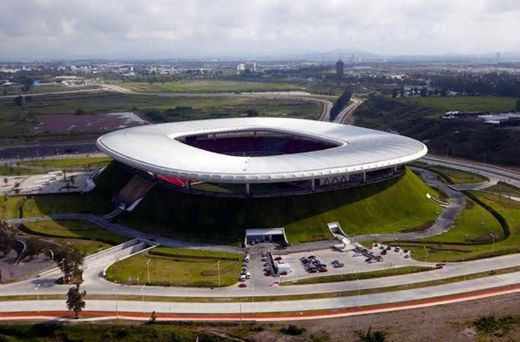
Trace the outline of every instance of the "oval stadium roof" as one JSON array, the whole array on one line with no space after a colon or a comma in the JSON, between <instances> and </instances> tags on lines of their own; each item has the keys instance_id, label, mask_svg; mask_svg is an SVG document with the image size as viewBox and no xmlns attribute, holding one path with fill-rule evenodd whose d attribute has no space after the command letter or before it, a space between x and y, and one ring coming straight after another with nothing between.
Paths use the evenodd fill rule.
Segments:
<instances>
[{"instance_id":1,"label":"oval stadium roof","mask_svg":"<svg viewBox=\"0 0 520 342\"><path fill-rule=\"evenodd\" d=\"M424 156L428 150L423 143L404 136L348 125L310 120L283 118L266 118L237 118L191 121L143 126L124 129L103 135L97 141L98 148L116 160L141 170L148 171L162 175L209 182L234 183L267 183L311 179L336 175L357 173L389 167L409 162ZM228 155L212 152L188 145L175 139L189 135L236 131L259 130L299 135L327 141L334 142L338 146L316 151L290 154L248 157Z\"/></svg>"}]
</instances>

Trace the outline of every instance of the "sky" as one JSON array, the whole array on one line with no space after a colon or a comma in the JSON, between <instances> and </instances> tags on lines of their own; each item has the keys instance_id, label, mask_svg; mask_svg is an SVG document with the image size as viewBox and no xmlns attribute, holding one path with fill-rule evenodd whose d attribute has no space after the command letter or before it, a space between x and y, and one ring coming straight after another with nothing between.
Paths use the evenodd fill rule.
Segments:
<instances>
[{"instance_id":1,"label":"sky","mask_svg":"<svg viewBox=\"0 0 520 342\"><path fill-rule=\"evenodd\" d=\"M493 53L499 51L518 51L520 44L520 0L265 0L0 0L0 59L27 60L71 58L175 58L198 57L253 57L339 50L347 52L360 51L381 55L428 55Z\"/></svg>"}]
</instances>

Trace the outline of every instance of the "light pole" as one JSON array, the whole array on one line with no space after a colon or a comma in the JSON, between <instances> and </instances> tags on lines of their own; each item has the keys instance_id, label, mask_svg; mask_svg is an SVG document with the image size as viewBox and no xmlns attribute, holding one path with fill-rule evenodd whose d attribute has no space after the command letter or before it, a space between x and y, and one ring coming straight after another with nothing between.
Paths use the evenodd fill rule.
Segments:
<instances>
[{"instance_id":1,"label":"light pole","mask_svg":"<svg viewBox=\"0 0 520 342\"><path fill-rule=\"evenodd\" d=\"M217 261L218 275L218 285L220 288L221 284L221 280L220 267L220 260Z\"/></svg>"},{"instance_id":2,"label":"light pole","mask_svg":"<svg viewBox=\"0 0 520 342\"><path fill-rule=\"evenodd\" d=\"M142 294L142 310L143 316L144 318L145 310L145 300L144 289L146 285L144 283L140 290Z\"/></svg>"},{"instance_id":3,"label":"light pole","mask_svg":"<svg viewBox=\"0 0 520 342\"><path fill-rule=\"evenodd\" d=\"M39 293L40 287L40 283L37 283L36 289L37 293L37 300L38 306L38 310L39 314L41 312L40 309L40 301L39 303L40 299Z\"/></svg>"},{"instance_id":4,"label":"light pole","mask_svg":"<svg viewBox=\"0 0 520 342\"><path fill-rule=\"evenodd\" d=\"M119 289L117 280L114 280L114 282L116 285L116 317L120 316L119 315L118 304L118 297Z\"/></svg>"},{"instance_id":5,"label":"light pole","mask_svg":"<svg viewBox=\"0 0 520 342\"><path fill-rule=\"evenodd\" d=\"M360 298L359 299L360 295L360 281L358 277L357 281L357 285L358 289L357 298L356 302L358 307L360 306L359 300Z\"/></svg>"},{"instance_id":6,"label":"light pole","mask_svg":"<svg viewBox=\"0 0 520 342\"><path fill-rule=\"evenodd\" d=\"M253 301L254 295L253 296L254 286L251 282L251 313L252 317L254 314L253 305Z\"/></svg>"},{"instance_id":7,"label":"light pole","mask_svg":"<svg viewBox=\"0 0 520 342\"><path fill-rule=\"evenodd\" d=\"M147 265L147 284L150 284L150 263L151 259L149 257L146 263Z\"/></svg>"}]
</instances>

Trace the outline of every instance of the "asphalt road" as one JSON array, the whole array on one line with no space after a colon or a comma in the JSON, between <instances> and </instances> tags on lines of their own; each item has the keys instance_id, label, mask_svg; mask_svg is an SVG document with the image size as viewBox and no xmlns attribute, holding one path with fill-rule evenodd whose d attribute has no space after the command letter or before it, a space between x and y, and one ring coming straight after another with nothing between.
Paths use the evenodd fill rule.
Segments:
<instances>
[{"instance_id":1,"label":"asphalt road","mask_svg":"<svg viewBox=\"0 0 520 342\"><path fill-rule=\"evenodd\" d=\"M520 279L520 272L441 285L430 288L423 288L392 292L391 295L384 293L368 294L355 296L300 300L296 301L269 301L240 303L232 302L219 303L177 302L166 302L115 300L87 300L85 310L96 311L117 311L149 313L153 311L160 313L174 313L193 314L197 313L210 314L246 314L284 312L300 312L312 310L326 310L396 303L419 300L436 296L447 296L462 293L517 284ZM65 300L29 300L27 301L0 301L0 312L39 311L57 311L66 310Z\"/></svg>"}]
</instances>

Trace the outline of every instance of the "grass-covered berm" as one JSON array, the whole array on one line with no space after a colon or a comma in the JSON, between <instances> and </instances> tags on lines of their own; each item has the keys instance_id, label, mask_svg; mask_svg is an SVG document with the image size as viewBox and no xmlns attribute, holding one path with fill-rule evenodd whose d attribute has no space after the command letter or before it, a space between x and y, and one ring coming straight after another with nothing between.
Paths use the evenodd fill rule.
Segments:
<instances>
[{"instance_id":1,"label":"grass-covered berm","mask_svg":"<svg viewBox=\"0 0 520 342\"><path fill-rule=\"evenodd\" d=\"M244 230L248 228L285 227L289 242L294 243L332 238L326 224L330 222L338 221L348 235L368 233L389 233L425 227L431 223L440 211L440 208L426 197L426 192L435 195L436 191L427 186L421 179L408 169L403 176L376 184L342 190L290 197L268 198L227 198L195 195L176 191L158 186L152 189L134 211L122 219L128 225L145 231L187 240L198 240L225 243L238 243L243 237ZM107 184L128 178L128 174L116 164L112 162L104 174L100 175L98 182L104 184L104 192Z\"/></svg>"}]
</instances>

